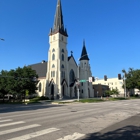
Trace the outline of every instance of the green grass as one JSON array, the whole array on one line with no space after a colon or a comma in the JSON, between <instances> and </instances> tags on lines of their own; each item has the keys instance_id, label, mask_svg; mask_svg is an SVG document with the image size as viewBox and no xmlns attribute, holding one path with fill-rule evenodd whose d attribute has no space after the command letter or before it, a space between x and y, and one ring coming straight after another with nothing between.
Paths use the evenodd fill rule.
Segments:
<instances>
[{"instance_id":1,"label":"green grass","mask_svg":"<svg viewBox=\"0 0 140 140\"><path fill-rule=\"evenodd\" d=\"M99 102L103 102L105 100L101 99L80 99L79 102L84 103L88 103ZM77 100L77 102L78 102L78 101Z\"/></svg>"},{"instance_id":2,"label":"green grass","mask_svg":"<svg viewBox=\"0 0 140 140\"><path fill-rule=\"evenodd\" d=\"M111 101L124 100L129 100L129 98L119 97L115 97L117 98L110 98L107 100Z\"/></svg>"}]
</instances>

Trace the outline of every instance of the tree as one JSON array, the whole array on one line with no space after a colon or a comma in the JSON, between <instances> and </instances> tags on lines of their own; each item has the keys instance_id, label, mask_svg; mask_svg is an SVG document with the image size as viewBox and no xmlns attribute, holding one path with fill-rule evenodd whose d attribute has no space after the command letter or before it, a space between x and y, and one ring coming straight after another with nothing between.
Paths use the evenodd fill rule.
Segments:
<instances>
[{"instance_id":1,"label":"tree","mask_svg":"<svg viewBox=\"0 0 140 140\"><path fill-rule=\"evenodd\" d=\"M113 95L117 95L118 97L119 93L118 89L113 89L111 90L106 90L105 93L107 96Z\"/></svg>"},{"instance_id":2,"label":"tree","mask_svg":"<svg viewBox=\"0 0 140 140\"><path fill-rule=\"evenodd\" d=\"M18 67L17 69L8 71L1 71L0 84L0 92L3 96L4 97L7 93L12 94L14 98L17 97L21 97L22 100L23 95L25 100L26 91L28 91L28 94L33 94L37 88L36 86L38 81L33 81L34 77L38 78L38 74L37 76L36 71L32 70L30 67L26 67L26 66L22 68Z\"/></svg>"},{"instance_id":3,"label":"tree","mask_svg":"<svg viewBox=\"0 0 140 140\"><path fill-rule=\"evenodd\" d=\"M2 96L3 100L4 103L5 95L8 94L7 82L8 78L7 80L7 73L9 72L2 70L0 76L0 95Z\"/></svg>"},{"instance_id":4,"label":"tree","mask_svg":"<svg viewBox=\"0 0 140 140\"><path fill-rule=\"evenodd\" d=\"M111 90L106 90L105 93L106 96L108 96L112 95Z\"/></svg>"},{"instance_id":5,"label":"tree","mask_svg":"<svg viewBox=\"0 0 140 140\"><path fill-rule=\"evenodd\" d=\"M140 70L138 69L134 70L133 68L129 68L128 72L125 72L127 71L123 69L122 71L125 75L125 79L126 77L125 81L126 85L126 89L130 90L131 89L135 89L136 88L140 90ZM124 85L123 86L124 88Z\"/></svg>"},{"instance_id":6,"label":"tree","mask_svg":"<svg viewBox=\"0 0 140 140\"><path fill-rule=\"evenodd\" d=\"M116 87L116 89L112 89L111 91L112 95L114 95L118 96L119 95L119 91Z\"/></svg>"}]
</instances>

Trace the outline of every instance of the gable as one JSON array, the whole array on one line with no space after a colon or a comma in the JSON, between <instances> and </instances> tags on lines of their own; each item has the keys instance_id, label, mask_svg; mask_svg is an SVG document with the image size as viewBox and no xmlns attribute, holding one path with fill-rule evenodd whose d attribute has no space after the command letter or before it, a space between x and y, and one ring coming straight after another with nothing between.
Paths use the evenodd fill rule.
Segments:
<instances>
[{"instance_id":1,"label":"gable","mask_svg":"<svg viewBox=\"0 0 140 140\"><path fill-rule=\"evenodd\" d=\"M77 66L77 64L73 56L74 55L70 56L69 55L68 60L69 64Z\"/></svg>"}]
</instances>

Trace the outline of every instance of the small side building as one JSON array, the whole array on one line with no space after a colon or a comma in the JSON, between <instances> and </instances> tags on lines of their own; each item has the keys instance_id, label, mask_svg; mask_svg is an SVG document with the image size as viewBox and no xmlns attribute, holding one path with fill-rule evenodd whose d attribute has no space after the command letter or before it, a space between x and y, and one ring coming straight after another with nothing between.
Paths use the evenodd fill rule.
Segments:
<instances>
[{"instance_id":1,"label":"small side building","mask_svg":"<svg viewBox=\"0 0 140 140\"><path fill-rule=\"evenodd\" d=\"M106 96L105 91L108 90L109 90L109 86L108 85L94 84L93 85L94 93L95 97L102 97L100 96L105 97Z\"/></svg>"}]
</instances>

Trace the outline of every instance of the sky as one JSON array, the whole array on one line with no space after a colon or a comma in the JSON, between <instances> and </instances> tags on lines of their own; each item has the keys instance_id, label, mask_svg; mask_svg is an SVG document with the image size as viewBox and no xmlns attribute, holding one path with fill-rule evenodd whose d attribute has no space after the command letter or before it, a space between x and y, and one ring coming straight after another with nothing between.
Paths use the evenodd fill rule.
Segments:
<instances>
[{"instance_id":1,"label":"sky","mask_svg":"<svg viewBox=\"0 0 140 140\"><path fill-rule=\"evenodd\" d=\"M140 0L61 0L64 24L67 29L68 35L68 41L67 48L69 56L71 51L73 51L73 55L77 63L81 55L83 44L84 39L85 41L87 52L89 56L92 76L102 79L106 74L108 78L113 78L118 76L118 72L122 74L122 69L128 70L130 67L136 69L140 69ZM49 37L48 35L50 30L53 26L55 13L56 9L57 0L0 0L0 38L4 38L5 41L0 40L0 70L6 70L15 69L18 67L28 66L28 65L42 62L42 60L48 60L49 41Z\"/></svg>"}]
</instances>

